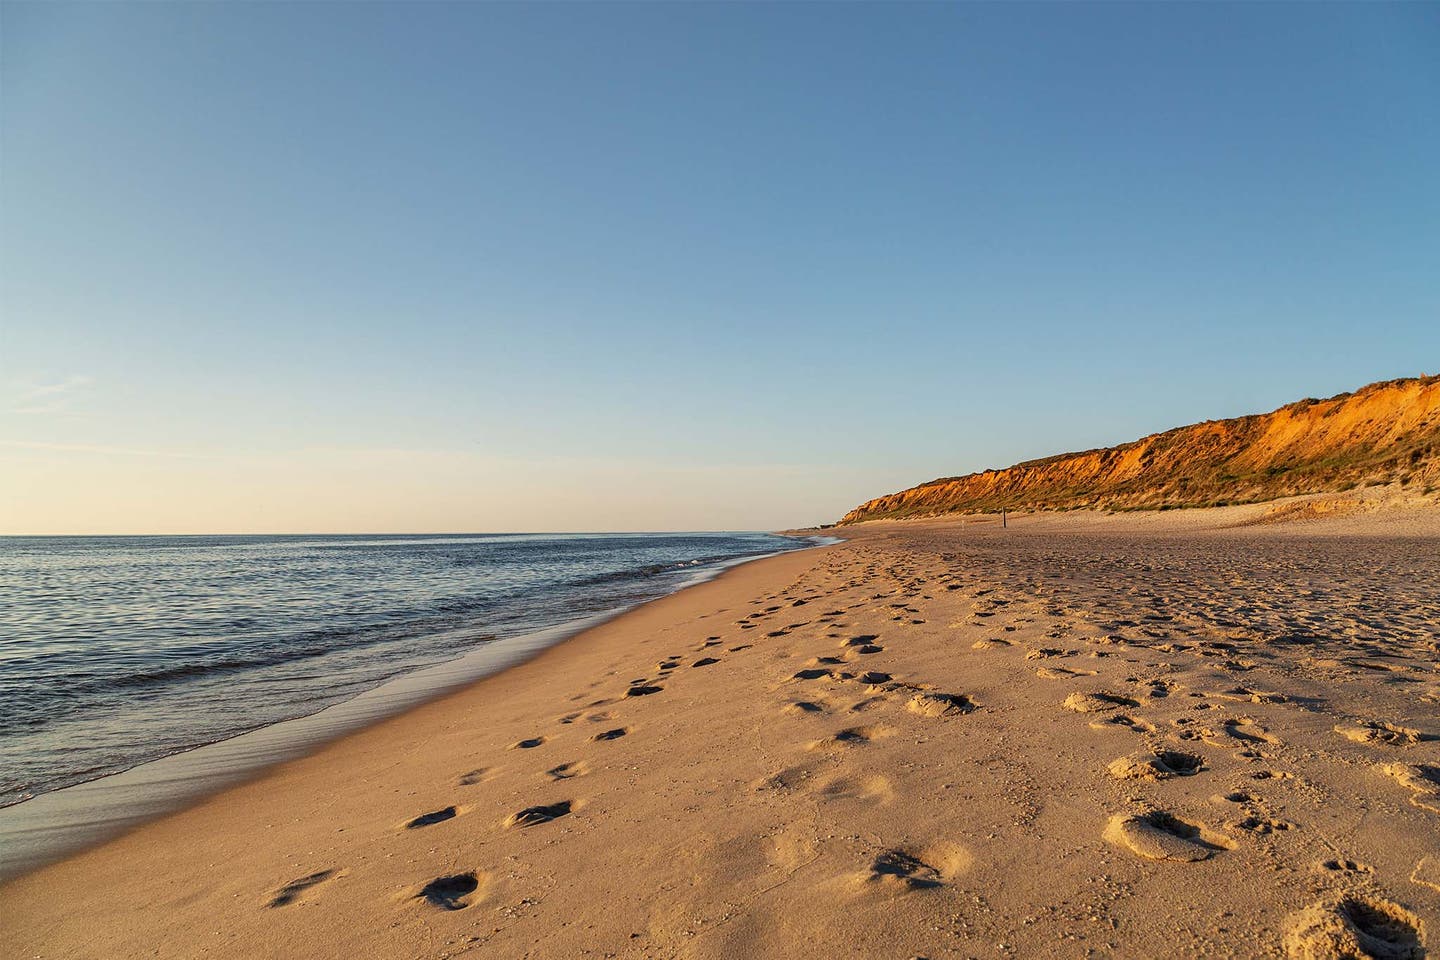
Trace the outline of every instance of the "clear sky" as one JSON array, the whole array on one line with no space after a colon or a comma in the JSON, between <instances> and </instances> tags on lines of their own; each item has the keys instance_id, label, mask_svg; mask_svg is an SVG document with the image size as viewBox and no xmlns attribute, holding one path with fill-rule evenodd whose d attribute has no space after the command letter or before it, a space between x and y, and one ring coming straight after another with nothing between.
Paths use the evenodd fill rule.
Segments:
<instances>
[{"instance_id":1,"label":"clear sky","mask_svg":"<svg viewBox=\"0 0 1440 960\"><path fill-rule=\"evenodd\" d=\"M861 500L927 480L1340 392L1378 379L1440 371L1440 4L788 4L6 4L0 27L0 532L294 532L773 528L832 520Z\"/></svg>"}]
</instances>

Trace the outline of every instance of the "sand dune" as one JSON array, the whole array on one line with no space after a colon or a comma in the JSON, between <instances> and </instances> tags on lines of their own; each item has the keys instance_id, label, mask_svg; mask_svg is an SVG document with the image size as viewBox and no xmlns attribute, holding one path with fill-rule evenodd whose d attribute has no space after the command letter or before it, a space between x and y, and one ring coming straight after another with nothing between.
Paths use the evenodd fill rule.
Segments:
<instances>
[{"instance_id":1,"label":"sand dune","mask_svg":"<svg viewBox=\"0 0 1440 960\"><path fill-rule=\"evenodd\" d=\"M529 663L373 728L100 848L0 887L0 955L19 957L1015 957L1158 956L1420 957L1440 926L1440 569L1435 511L1368 533L1364 518L1325 524L1236 526L1233 510L1173 517L1077 517L861 526L839 545L760 561L584 634Z\"/></svg>"}]
</instances>

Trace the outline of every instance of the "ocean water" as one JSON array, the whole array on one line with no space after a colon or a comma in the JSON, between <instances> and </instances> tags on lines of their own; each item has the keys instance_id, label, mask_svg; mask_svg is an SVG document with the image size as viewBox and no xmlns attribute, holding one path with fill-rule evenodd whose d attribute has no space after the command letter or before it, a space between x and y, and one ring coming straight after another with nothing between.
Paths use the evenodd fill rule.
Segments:
<instances>
[{"instance_id":1,"label":"ocean water","mask_svg":"<svg viewBox=\"0 0 1440 960\"><path fill-rule=\"evenodd\" d=\"M742 559L804 547L809 541L760 533L645 535L499 535L0 538L0 806L130 768L153 759L321 710L400 675L469 653L486 644L653 599Z\"/></svg>"}]
</instances>

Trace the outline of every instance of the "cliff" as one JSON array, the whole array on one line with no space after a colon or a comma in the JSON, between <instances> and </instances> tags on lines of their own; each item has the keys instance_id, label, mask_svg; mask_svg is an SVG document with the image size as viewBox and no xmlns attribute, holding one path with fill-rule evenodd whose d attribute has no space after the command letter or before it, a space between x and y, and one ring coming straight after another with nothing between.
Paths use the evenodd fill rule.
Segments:
<instances>
[{"instance_id":1,"label":"cliff","mask_svg":"<svg viewBox=\"0 0 1440 960\"><path fill-rule=\"evenodd\" d=\"M1105 509L1160 509L1263 501L1292 495L1341 491L1358 485L1398 482L1428 493L1440 487L1440 376L1380 382L1324 400L1305 399L1271 412L1180 427L1113 447L1049 457L1001 469L936 480L870 501L847 513L841 524L877 519L1010 510Z\"/></svg>"}]
</instances>

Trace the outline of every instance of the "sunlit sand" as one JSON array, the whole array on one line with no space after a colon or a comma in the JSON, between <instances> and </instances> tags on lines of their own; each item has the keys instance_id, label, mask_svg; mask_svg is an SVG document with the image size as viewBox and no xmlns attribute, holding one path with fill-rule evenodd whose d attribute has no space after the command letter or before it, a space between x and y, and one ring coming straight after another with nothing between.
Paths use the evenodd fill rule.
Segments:
<instances>
[{"instance_id":1,"label":"sunlit sand","mask_svg":"<svg viewBox=\"0 0 1440 960\"><path fill-rule=\"evenodd\" d=\"M5 956L624 956L1184 956L1415 957L1440 918L1440 685L1434 667L1440 581L1433 510L1263 526L1243 523L1266 507L1157 515L1031 517L859 525L842 544L759 561L578 636L527 664L377 726L121 839L0 888Z\"/></svg>"}]
</instances>

